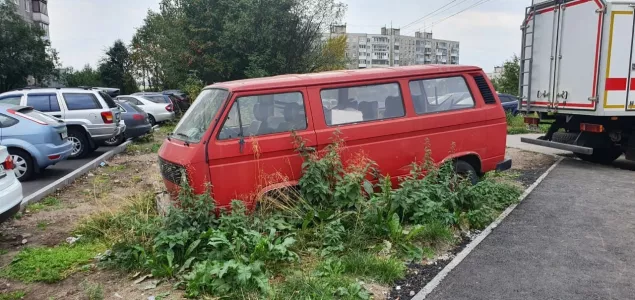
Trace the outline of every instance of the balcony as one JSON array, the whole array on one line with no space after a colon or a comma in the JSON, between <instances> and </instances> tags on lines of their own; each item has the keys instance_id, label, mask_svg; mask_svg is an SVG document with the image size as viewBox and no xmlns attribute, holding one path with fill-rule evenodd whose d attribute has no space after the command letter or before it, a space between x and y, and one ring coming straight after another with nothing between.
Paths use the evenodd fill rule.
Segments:
<instances>
[{"instance_id":1,"label":"balcony","mask_svg":"<svg viewBox=\"0 0 635 300\"><path fill-rule=\"evenodd\" d=\"M40 13L35 13L35 11L32 15L32 18L34 22L43 23L48 25L49 24L50 24L49 18L46 14Z\"/></svg>"},{"instance_id":2,"label":"balcony","mask_svg":"<svg viewBox=\"0 0 635 300\"><path fill-rule=\"evenodd\" d=\"M458 51L452 51L451 54L451 56L456 57L460 56L459 55Z\"/></svg>"}]
</instances>

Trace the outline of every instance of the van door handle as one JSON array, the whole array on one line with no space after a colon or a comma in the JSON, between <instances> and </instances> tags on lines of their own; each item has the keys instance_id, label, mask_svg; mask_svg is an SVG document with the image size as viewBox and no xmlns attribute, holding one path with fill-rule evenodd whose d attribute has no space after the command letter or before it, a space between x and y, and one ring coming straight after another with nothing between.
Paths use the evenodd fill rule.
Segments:
<instances>
[{"instance_id":1,"label":"van door handle","mask_svg":"<svg viewBox=\"0 0 635 300\"><path fill-rule=\"evenodd\" d=\"M244 148L245 142L243 137L241 136L240 140L239 141L239 152L242 154L244 150Z\"/></svg>"}]
</instances>

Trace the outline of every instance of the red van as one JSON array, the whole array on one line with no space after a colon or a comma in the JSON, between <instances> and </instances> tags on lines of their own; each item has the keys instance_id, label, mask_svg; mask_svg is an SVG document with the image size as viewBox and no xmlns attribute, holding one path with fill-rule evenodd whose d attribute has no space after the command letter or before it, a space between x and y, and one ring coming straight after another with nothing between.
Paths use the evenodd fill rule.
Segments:
<instances>
[{"instance_id":1,"label":"red van","mask_svg":"<svg viewBox=\"0 0 635 300\"><path fill-rule=\"evenodd\" d=\"M439 66L428 65L391 68L352 70L296 75L287 75L212 84L204 89L159 150L160 169L168 190L174 193L186 178L196 193L203 193L211 186L211 192L219 207L228 206L233 199L245 200L249 207L260 193L283 187L296 185L301 175L302 158L296 151L291 131L306 141L306 145L320 149L331 143L334 135L338 129L346 147L342 159L361 151L376 163L382 173L397 177L408 174L411 163L425 156L426 141L430 144L433 159L438 162L450 159L456 160L464 172L469 171L479 174L493 170L503 170L511 168L511 160L505 158L506 126L505 114L489 80L480 68L468 66Z\"/></svg>"}]
</instances>

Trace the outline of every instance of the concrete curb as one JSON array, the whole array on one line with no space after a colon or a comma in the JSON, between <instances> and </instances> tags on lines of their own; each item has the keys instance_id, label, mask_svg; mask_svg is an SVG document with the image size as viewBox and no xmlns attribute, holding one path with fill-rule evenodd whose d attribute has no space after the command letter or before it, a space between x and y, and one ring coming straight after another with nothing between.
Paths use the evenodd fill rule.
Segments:
<instances>
[{"instance_id":1,"label":"concrete curb","mask_svg":"<svg viewBox=\"0 0 635 300\"><path fill-rule=\"evenodd\" d=\"M28 204L35 203L41 200L56 190L64 187L70 184L79 177L98 167L100 163L109 159L115 155L123 152L132 141L133 140L128 140L115 148L105 153L70 173L50 184L23 198L21 205L21 210L24 210Z\"/></svg>"},{"instance_id":2,"label":"concrete curb","mask_svg":"<svg viewBox=\"0 0 635 300\"><path fill-rule=\"evenodd\" d=\"M525 191L519 198L519 202L509 207L492 223L476 237L447 265L410 300L420 300L425 299L427 295L431 293L451 271L463 261L493 230L534 190L563 159L564 158L560 158L546 171L529 187Z\"/></svg>"}]
</instances>

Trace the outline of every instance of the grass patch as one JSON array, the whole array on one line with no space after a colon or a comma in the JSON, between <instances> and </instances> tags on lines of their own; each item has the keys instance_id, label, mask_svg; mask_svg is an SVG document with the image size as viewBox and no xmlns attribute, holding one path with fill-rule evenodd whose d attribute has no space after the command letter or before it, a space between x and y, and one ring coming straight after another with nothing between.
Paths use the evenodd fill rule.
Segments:
<instances>
[{"instance_id":1,"label":"grass patch","mask_svg":"<svg viewBox=\"0 0 635 300\"><path fill-rule=\"evenodd\" d=\"M277 300L300 299L334 299L351 300L370 299L370 295L360 285L360 284L349 278L337 275L322 277L304 274L296 274L286 279L284 283L277 285L274 294L271 299Z\"/></svg>"},{"instance_id":2,"label":"grass patch","mask_svg":"<svg viewBox=\"0 0 635 300\"><path fill-rule=\"evenodd\" d=\"M341 258L343 270L347 274L349 274L375 280L381 283L390 284L399 279L404 277L406 269L404 263L400 260L393 258L381 258L371 253L355 251L353 253L346 255Z\"/></svg>"},{"instance_id":3,"label":"grass patch","mask_svg":"<svg viewBox=\"0 0 635 300\"><path fill-rule=\"evenodd\" d=\"M58 209L62 207L61 202L59 199L55 197L50 196L45 198L41 201L36 203L30 204L27 208L28 211L32 213L36 213L43 210L48 211Z\"/></svg>"},{"instance_id":4,"label":"grass patch","mask_svg":"<svg viewBox=\"0 0 635 300\"><path fill-rule=\"evenodd\" d=\"M0 294L0 300L17 300L22 299L26 296L26 292L24 291L12 291L14 292Z\"/></svg>"},{"instance_id":5,"label":"grass patch","mask_svg":"<svg viewBox=\"0 0 635 300\"><path fill-rule=\"evenodd\" d=\"M106 167L106 172L110 173L114 173L122 171L126 169L126 166L124 165L110 165Z\"/></svg>"},{"instance_id":6,"label":"grass patch","mask_svg":"<svg viewBox=\"0 0 635 300\"><path fill-rule=\"evenodd\" d=\"M47 229L48 223L45 221L39 221L37 224L37 228L43 231Z\"/></svg>"},{"instance_id":7,"label":"grass patch","mask_svg":"<svg viewBox=\"0 0 635 300\"><path fill-rule=\"evenodd\" d=\"M524 116L521 114L514 115L510 113L506 113L507 127L507 134L517 134L538 133L536 132L542 133L546 133L551 125L549 124L539 124L537 129L531 129L528 125L524 123Z\"/></svg>"},{"instance_id":8,"label":"grass patch","mask_svg":"<svg viewBox=\"0 0 635 300\"><path fill-rule=\"evenodd\" d=\"M63 245L52 248L27 248L21 251L7 267L0 271L0 276L28 283L33 282L43 282L50 283L57 282L64 279L76 271L80 265L90 262L94 256L106 248L103 244L80 243L73 245Z\"/></svg>"},{"instance_id":9,"label":"grass patch","mask_svg":"<svg viewBox=\"0 0 635 300\"><path fill-rule=\"evenodd\" d=\"M74 232L75 234L83 236L90 239L100 240L110 244L114 244L123 241L137 241L143 243L149 241L156 232L159 222L153 195L152 193L146 193L127 198L127 203L122 206L121 210L109 211L105 211L88 217L80 221Z\"/></svg>"},{"instance_id":10,"label":"grass patch","mask_svg":"<svg viewBox=\"0 0 635 300\"><path fill-rule=\"evenodd\" d=\"M103 300L104 298L103 286L102 285L98 283L94 283L84 282L82 285L84 292L85 295L88 300Z\"/></svg>"}]
</instances>

